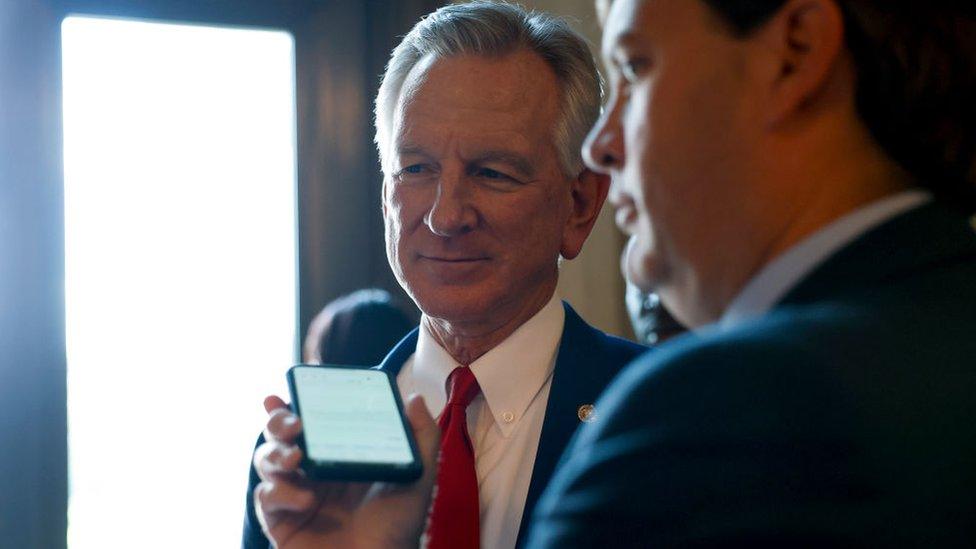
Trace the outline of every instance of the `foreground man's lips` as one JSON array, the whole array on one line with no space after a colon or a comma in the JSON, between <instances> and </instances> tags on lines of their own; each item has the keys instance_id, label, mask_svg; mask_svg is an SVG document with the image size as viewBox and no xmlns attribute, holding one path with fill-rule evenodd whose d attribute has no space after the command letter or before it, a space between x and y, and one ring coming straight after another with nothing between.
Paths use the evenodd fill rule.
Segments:
<instances>
[{"instance_id":1,"label":"foreground man's lips","mask_svg":"<svg viewBox=\"0 0 976 549\"><path fill-rule=\"evenodd\" d=\"M637 216L636 210L632 207L626 206L621 206L616 209L614 218L616 226L623 232L629 235L633 233L633 231L629 229L636 220Z\"/></svg>"}]
</instances>

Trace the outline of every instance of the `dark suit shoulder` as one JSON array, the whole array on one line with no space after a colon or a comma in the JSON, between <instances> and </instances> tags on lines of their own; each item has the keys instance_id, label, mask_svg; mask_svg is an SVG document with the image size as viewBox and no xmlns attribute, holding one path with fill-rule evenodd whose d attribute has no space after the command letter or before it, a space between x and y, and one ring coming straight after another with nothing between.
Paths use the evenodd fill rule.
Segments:
<instances>
[{"instance_id":1,"label":"dark suit shoulder","mask_svg":"<svg viewBox=\"0 0 976 549\"><path fill-rule=\"evenodd\" d=\"M563 302L566 315L563 333L559 348L559 359L574 362L583 362L604 372L612 371L607 380L648 349L647 347L625 339L610 335L586 323L573 309L569 304Z\"/></svg>"},{"instance_id":2,"label":"dark suit shoulder","mask_svg":"<svg viewBox=\"0 0 976 549\"><path fill-rule=\"evenodd\" d=\"M793 369L774 366L794 356L790 339L784 335L781 343L765 346L780 336L745 339L716 333L687 336L644 354L613 381L596 405L601 416L581 430L539 504L532 542L541 547L596 547L613 538L615 547L691 545L739 536L750 523L744 515L765 512L789 500L797 491L842 492L846 487L804 477L810 461L822 462L833 454L845 455L849 450L825 432L821 441L800 445L788 435L791 430L809 432L807 428L818 423L819 398L809 396L810 381L802 379L804 367ZM768 539L748 538L751 543L789 541L791 532L786 516L783 525Z\"/></svg>"},{"instance_id":3,"label":"dark suit shoulder","mask_svg":"<svg viewBox=\"0 0 976 549\"><path fill-rule=\"evenodd\" d=\"M636 358L647 351L647 347L636 343L632 341L598 331L601 349L599 354L604 357L606 362L611 363L622 363L622 365L628 364Z\"/></svg>"},{"instance_id":4,"label":"dark suit shoulder","mask_svg":"<svg viewBox=\"0 0 976 549\"><path fill-rule=\"evenodd\" d=\"M582 547L599 545L601 539L618 539L617 546L765 544L884 545L915 544L954 545L974 540L974 530L955 510L976 508L972 478L974 404L964 395L975 388L970 351L976 351L955 325L938 329L920 326L908 315L892 315L902 302L868 295L863 299L786 308L736 328L707 330L674 341L642 356L616 378L597 404L605 418L583 428L539 506L538 546Z\"/></svg>"},{"instance_id":5,"label":"dark suit shoulder","mask_svg":"<svg viewBox=\"0 0 976 549\"><path fill-rule=\"evenodd\" d=\"M704 413L714 414L716 420L731 420L741 413L740 405L749 403L755 408L756 395L763 394L762 407L768 410L779 405L793 407L802 405L794 399L797 392L810 393L827 383L827 373L821 367L822 340L812 334L820 331L829 332L834 321L821 323L815 319L802 323L794 319L786 324L768 320L742 329L724 331L713 329L681 337L639 357L607 390L604 405L608 409L637 406L647 414L671 414L680 409L696 422L700 422ZM781 403L769 397L791 392L790 398Z\"/></svg>"}]
</instances>

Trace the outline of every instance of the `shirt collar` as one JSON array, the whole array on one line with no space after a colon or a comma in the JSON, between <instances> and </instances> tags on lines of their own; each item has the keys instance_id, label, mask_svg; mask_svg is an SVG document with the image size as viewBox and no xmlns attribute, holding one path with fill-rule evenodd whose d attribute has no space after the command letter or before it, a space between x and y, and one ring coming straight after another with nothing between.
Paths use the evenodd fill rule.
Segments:
<instances>
[{"instance_id":1,"label":"shirt collar","mask_svg":"<svg viewBox=\"0 0 976 549\"><path fill-rule=\"evenodd\" d=\"M728 306L719 322L720 328L727 328L767 313L791 289L831 255L871 229L900 214L930 201L932 197L930 193L920 190L908 190L873 202L837 219L795 245L766 265L748 282Z\"/></svg>"},{"instance_id":2,"label":"shirt collar","mask_svg":"<svg viewBox=\"0 0 976 549\"><path fill-rule=\"evenodd\" d=\"M478 382L484 399L495 422L504 437L509 436L539 392L551 376L565 321L565 312L558 297L555 293L545 306L498 345L470 364L471 370ZM430 409L441 411L446 403L446 381L449 374L460 365L442 348L428 331L425 322L421 322L413 365L414 384L419 393L433 396L428 403Z\"/></svg>"}]
</instances>

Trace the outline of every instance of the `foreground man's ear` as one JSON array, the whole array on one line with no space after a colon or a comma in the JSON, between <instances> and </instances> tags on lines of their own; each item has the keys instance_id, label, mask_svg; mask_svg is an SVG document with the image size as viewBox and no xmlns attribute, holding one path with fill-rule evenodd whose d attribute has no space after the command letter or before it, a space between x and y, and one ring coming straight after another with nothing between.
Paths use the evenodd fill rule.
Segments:
<instances>
[{"instance_id":1,"label":"foreground man's ear","mask_svg":"<svg viewBox=\"0 0 976 549\"><path fill-rule=\"evenodd\" d=\"M764 57L773 64L769 67L768 96L766 103L766 121L769 126L777 126L791 119L793 115L802 112L824 94L837 75L837 71L845 69L843 62L844 27L843 16L835 0L790 0L772 18L757 30L756 44L768 53Z\"/></svg>"},{"instance_id":2,"label":"foreground man's ear","mask_svg":"<svg viewBox=\"0 0 976 549\"><path fill-rule=\"evenodd\" d=\"M578 256L586 239L589 235L601 211L608 194L610 183L610 175L600 174L586 168L572 181L572 210L564 228L562 245L560 251L561 256L567 259L572 259Z\"/></svg>"}]
</instances>

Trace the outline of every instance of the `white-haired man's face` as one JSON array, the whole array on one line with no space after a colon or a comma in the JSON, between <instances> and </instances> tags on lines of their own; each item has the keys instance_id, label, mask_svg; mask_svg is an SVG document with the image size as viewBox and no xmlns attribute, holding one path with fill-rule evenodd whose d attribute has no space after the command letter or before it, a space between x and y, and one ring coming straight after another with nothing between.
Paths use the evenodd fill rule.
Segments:
<instances>
[{"instance_id":1,"label":"white-haired man's face","mask_svg":"<svg viewBox=\"0 0 976 549\"><path fill-rule=\"evenodd\" d=\"M383 203L388 259L399 281L428 316L455 322L500 323L523 309L542 305L554 290L558 276L557 261L560 253L570 258L577 254L590 229L575 223L577 186L562 172L552 135L559 116L560 94L555 74L535 52L519 51L498 59L467 55L422 61L408 74L394 115L391 148L391 168L384 181Z\"/></svg>"}]
</instances>

